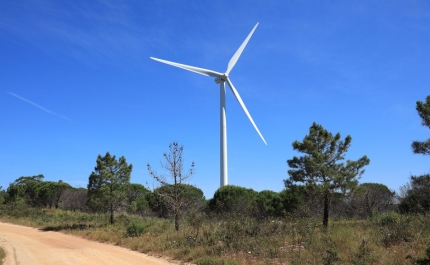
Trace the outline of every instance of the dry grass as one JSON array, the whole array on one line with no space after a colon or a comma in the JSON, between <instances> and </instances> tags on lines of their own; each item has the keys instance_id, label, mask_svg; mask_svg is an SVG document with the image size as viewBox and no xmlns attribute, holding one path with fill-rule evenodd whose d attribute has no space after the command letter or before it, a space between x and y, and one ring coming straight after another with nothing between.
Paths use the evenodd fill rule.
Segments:
<instances>
[{"instance_id":1,"label":"dry grass","mask_svg":"<svg viewBox=\"0 0 430 265\"><path fill-rule=\"evenodd\" d=\"M6 253L4 249L0 247L0 265L3 265L4 264L4 260L6 256Z\"/></svg>"},{"instance_id":2,"label":"dry grass","mask_svg":"<svg viewBox=\"0 0 430 265\"><path fill-rule=\"evenodd\" d=\"M411 260L425 256L425 249L430 240L430 219L418 216L402 216L395 214L377 217L370 220L333 221L326 232L320 226L320 220L312 220L289 217L280 219L269 219L257 220L234 215L224 216L223 218L198 216L182 223L180 231L176 232L172 223L165 219L118 216L115 225L108 225L108 216L57 210L26 210L22 211L4 211L0 220L72 234L96 241L107 242L149 254L166 256L178 260L200 264L314 264L413 264Z\"/></svg>"}]
</instances>

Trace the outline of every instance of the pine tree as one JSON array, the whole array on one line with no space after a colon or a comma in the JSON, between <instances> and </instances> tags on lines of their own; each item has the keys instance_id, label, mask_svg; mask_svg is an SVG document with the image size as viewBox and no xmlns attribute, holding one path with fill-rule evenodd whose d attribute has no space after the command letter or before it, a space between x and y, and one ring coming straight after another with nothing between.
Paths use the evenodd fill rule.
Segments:
<instances>
[{"instance_id":1,"label":"pine tree","mask_svg":"<svg viewBox=\"0 0 430 265\"><path fill-rule=\"evenodd\" d=\"M311 188L317 188L322 192L324 204L323 219L323 225L326 229L328 225L330 196L334 193L341 192L345 193L355 187L358 182L358 178L365 172L362 168L371 162L365 155L356 161L347 160L346 164L342 163L338 163L338 161L344 160L345 154L348 150L351 144L352 138L348 135L343 141L339 132L334 136L320 125L314 122L309 130L309 134L305 136L302 142L294 141L292 145L294 149L306 155L299 157L294 156L292 160L286 160L291 169L288 172L290 178L284 181L286 188L293 186L295 182L300 182Z\"/></svg>"},{"instance_id":2,"label":"pine tree","mask_svg":"<svg viewBox=\"0 0 430 265\"><path fill-rule=\"evenodd\" d=\"M90 205L96 210L106 211L110 212L110 223L114 225L114 213L121 205L126 198L127 194L127 186L130 182L130 176L132 169L132 164L128 165L124 156L120 157L117 161L115 156L111 156L108 151L105 156L98 155L95 169L89 177L88 191L89 201Z\"/></svg>"},{"instance_id":3,"label":"pine tree","mask_svg":"<svg viewBox=\"0 0 430 265\"><path fill-rule=\"evenodd\" d=\"M426 102L417 101L416 104L416 109L418 113L422 120L422 125L430 128L430 95L426 97ZM414 141L412 144L412 148L414 153L417 154L430 155L430 138L426 141L421 142L419 141Z\"/></svg>"}]
</instances>

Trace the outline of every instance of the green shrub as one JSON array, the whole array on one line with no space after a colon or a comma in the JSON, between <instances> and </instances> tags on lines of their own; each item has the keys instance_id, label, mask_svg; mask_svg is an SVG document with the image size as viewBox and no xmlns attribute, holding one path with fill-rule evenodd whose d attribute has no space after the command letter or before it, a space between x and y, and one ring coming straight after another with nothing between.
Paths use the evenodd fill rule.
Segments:
<instances>
[{"instance_id":1,"label":"green shrub","mask_svg":"<svg viewBox=\"0 0 430 265\"><path fill-rule=\"evenodd\" d=\"M380 217L377 223L379 227L378 231L380 235L380 239L382 243L386 246L388 246L410 241L412 237L409 227L410 227L412 221L411 217L407 216L400 215L396 213L391 213Z\"/></svg>"},{"instance_id":2,"label":"green shrub","mask_svg":"<svg viewBox=\"0 0 430 265\"><path fill-rule=\"evenodd\" d=\"M146 230L147 226L144 224L143 224L137 220L133 219L134 220L131 220L127 227L126 232L126 237L135 237L143 235Z\"/></svg>"},{"instance_id":3,"label":"green shrub","mask_svg":"<svg viewBox=\"0 0 430 265\"><path fill-rule=\"evenodd\" d=\"M428 214L430 211L430 174L426 174L418 176L411 176L409 185L406 189L406 197L402 198L398 207L401 213L415 213Z\"/></svg>"},{"instance_id":4,"label":"green shrub","mask_svg":"<svg viewBox=\"0 0 430 265\"><path fill-rule=\"evenodd\" d=\"M384 226L391 225L395 224L399 222L401 217L399 214L392 212L392 213L385 215L381 216L379 219L379 221L380 225Z\"/></svg>"}]
</instances>

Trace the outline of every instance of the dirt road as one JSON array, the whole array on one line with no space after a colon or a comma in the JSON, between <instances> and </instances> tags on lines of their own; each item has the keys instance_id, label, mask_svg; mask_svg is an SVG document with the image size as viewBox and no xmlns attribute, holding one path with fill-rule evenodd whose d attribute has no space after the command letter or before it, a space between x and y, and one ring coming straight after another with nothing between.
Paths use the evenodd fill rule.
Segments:
<instances>
[{"instance_id":1,"label":"dirt road","mask_svg":"<svg viewBox=\"0 0 430 265\"><path fill-rule=\"evenodd\" d=\"M95 264L115 265L124 264L163 265L172 264L167 261L122 248L114 246L91 241L69 235L62 234L58 232L45 232L37 229L0 222L0 246L6 250L7 254L5 265L16 265L37 264L56 265L60 264L64 265Z\"/></svg>"}]
</instances>

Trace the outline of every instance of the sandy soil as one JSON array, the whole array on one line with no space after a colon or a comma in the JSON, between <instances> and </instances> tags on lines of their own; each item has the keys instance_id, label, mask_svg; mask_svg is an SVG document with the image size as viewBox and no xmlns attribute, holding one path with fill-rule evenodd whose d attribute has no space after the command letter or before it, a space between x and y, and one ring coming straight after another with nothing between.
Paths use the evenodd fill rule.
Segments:
<instances>
[{"instance_id":1,"label":"sandy soil","mask_svg":"<svg viewBox=\"0 0 430 265\"><path fill-rule=\"evenodd\" d=\"M48 264L56 265L101 264L112 265L125 264L164 265L173 263L160 259L119 247L100 243L57 232L45 232L37 229L0 222L0 246L4 248L7 253L5 265Z\"/></svg>"}]
</instances>

